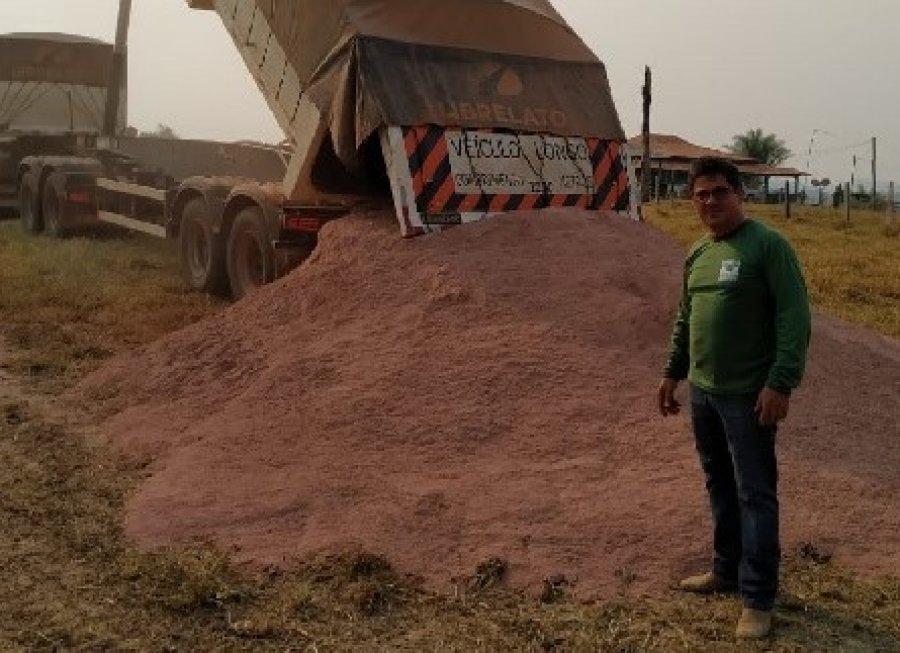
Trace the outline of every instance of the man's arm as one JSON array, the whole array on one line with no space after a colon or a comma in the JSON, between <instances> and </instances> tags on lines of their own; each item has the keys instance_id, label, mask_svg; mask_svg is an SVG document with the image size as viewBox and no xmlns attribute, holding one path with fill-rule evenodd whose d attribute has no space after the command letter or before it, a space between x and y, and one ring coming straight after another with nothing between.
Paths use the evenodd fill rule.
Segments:
<instances>
[{"instance_id":1,"label":"man's arm","mask_svg":"<svg viewBox=\"0 0 900 653\"><path fill-rule=\"evenodd\" d=\"M658 389L658 406L660 414L664 416L678 413L680 409L680 403L673 397L679 381L686 378L689 367L689 337L690 305L687 290L687 270L685 266L681 299L671 337L669 353L662 380Z\"/></svg>"},{"instance_id":2,"label":"man's arm","mask_svg":"<svg viewBox=\"0 0 900 653\"><path fill-rule=\"evenodd\" d=\"M789 244L779 235L769 245L766 266L767 281L773 302L773 318L775 337L775 357L767 378L766 387L786 396L800 384L804 371L811 330L810 308L806 286L798 259Z\"/></svg>"},{"instance_id":3,"label":"man's arm","mask_svg":"<svg viewBox=\"0 0 900 653\"><path fill-rule=\"evenodd\" d=\"M690 301L687 290L687 279L688 273L686 265L683 278L681 298L679 304L678 311L671 336L668 359L664 369L664 378L679 380L686 378L689 368Z\"/></svg>"},{"instance_id":4,"label":"man's arm","mask_svg":"<svg viewBox=\"0 0 900 653\"><path fill-rule=\"evenodd\" d=\"M762 425L775 425L788 415L791 390L798 386L803 375L811 329L810 309L806 287L798 260L790 245L781 236L777 236L769 243L766 261L766 279L773 302L773 320L775 336L775 358L768 375L766 385L759 394L755 410Z\"/></svg>"}]
</instances>

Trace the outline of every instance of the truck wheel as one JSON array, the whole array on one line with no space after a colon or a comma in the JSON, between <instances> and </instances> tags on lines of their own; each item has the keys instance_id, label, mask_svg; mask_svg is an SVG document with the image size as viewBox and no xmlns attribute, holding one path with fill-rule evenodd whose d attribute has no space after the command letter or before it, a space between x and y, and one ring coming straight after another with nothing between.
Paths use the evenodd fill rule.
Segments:
<instances>
[{"instance_id":1,"label":"truck wheel","mask_svg":"<svg viewBox=\"0 0 900 653\"><path fill-rule=\"evenodd\" d=\"M18 209L22 226L26 233L35 234L40 233L43 229L43 222L40 213L38 199L37 181L32 171L26 171L23 175L20 182L18 198Z\"/></svg>"},{"instance_id":2,"label":"truck wheel","mask_svg":"<svg viewBox=\"0 0 900 653\"><path fill-rule=\"evenodd\" d=\"M46 179L42 195L43 222L46 234L55 238L62 238L67 234L65 210L65 179L60 173L53 173Z\"/></svg>"},{"instance_id":3,"label":"truck wheel","mask_svg":"<svg viewBox=\"0 0 900 653\"><path fill-rule=\"evenodd\" d=\"M196 291L222 296L227 292L224 247L220 238L213 232L212 223L206 204L202 199L194 198L187 203L182 214L179 235L180 266L183 279L189 288Z\"/></svg>"},{"instance_id":4,"label":"truck wheel","mask_svg":"<svg viewBox=\"0 0 900 653\"><path fill-rule=\"evenodd\" d=\"M275 261L274 250L267 232L262 211L257 207L248 207L240 212L235 219L228 239L227 256L228 275L233 297L238 300L265 284L269 283L275 279Z\"/></svg>"}]
</instances>

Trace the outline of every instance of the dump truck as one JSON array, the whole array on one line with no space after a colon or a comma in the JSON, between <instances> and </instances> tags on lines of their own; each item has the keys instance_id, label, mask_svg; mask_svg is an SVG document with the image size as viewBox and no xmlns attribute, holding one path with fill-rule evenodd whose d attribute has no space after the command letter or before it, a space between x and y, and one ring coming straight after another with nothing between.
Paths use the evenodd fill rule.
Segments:
<instances>
[{"instance_id":1,"label":"dump truck","mask_svg":"<svg viewBox=\"0 0 900 653\"><path fill-rule=\"evenodd\" d=\"M115 134L98 139L98 151L60 161L44 156L25 158L18 167L19 208L27 228L61 233L82 220L100 219L135 228L151 223L154 233L178 240L183 275L190 288L240 297L295 266L314 249L317 235L324 223L361 208L388 207L396 214L400 232L408 237L440 230L495 214L552 207L574 207L600 212L632 213L636 205L624 134L613 102L604 66L547 0L331 0L185 0L190 8L217 14L287 137L285 147L259 151L280 156L284 166L263 179L260 174L222 174L212 168L189 176L173 174L153 144L132 142Z\"/></svg>"}]
</instances>

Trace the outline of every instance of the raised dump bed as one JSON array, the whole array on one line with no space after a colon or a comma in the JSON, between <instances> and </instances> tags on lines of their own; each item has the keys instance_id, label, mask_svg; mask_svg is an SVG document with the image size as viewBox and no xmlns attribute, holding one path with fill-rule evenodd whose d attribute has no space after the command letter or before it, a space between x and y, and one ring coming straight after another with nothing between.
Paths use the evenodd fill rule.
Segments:
<instances>
[{"instance_id":1,"label":"raised dump bed","mask_svg":"<svg viewBox=\"0 0 900 653\"><path fill-rule=\"evenodd\" d=\"M546 0L369 0L187 0L190 6L218 13L282 128L298 146L284 186L287 200L327 201L329 192L346 191L345 175L377 177L386 169L398 217L405 235L470 220L495 212L561 206L625 211L631 204L627 157L623 157L624 135L611 95L604 65Z\"/></svg>"}]
</instances>

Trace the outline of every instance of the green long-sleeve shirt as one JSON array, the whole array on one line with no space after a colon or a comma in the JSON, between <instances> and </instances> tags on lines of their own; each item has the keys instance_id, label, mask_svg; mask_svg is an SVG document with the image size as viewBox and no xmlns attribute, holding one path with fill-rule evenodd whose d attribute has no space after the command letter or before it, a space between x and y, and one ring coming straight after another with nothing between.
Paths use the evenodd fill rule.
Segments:
<instances>
[{"instance_id":1,"label":"green long-sleeve shirt","mask_svg":"<svg viewBox=\"0 0 900 653\"><path fill-rule=\"evenodd\" d=\"M803 375L810 334L810 311L806 287L797 257L788 243L781 235L759 222L747 220L733 232L719 241L708 234L693 245L685 261L682 297L672 336L669 359L665 368L665 377L680 380L686 378L700 389L719 394L738 394L759 392L765 385L784 394L798 386Z\"/></svg>"}]
</instances>

